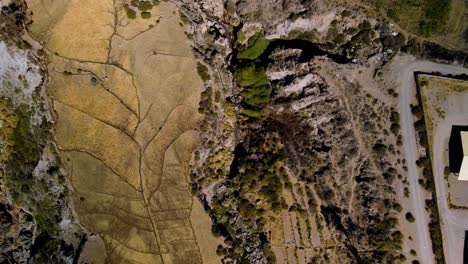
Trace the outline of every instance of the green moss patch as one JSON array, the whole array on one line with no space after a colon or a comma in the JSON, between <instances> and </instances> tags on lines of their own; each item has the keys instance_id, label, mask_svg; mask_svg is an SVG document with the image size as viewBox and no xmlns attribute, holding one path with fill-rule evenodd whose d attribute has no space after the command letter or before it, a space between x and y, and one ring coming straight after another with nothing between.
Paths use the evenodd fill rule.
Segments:
<instances>
[{"instance_id":1,"label":"green moss patch","mask_svg":"<svg viewBox=\"0 0 468 264\"><path fill-rule=\"evenodd\" d=\"M7 108L5 104L0 102L0 118L2 125L0 131L0 140L4 142L4 143L1 149L1 157L4 162L9 159L14 149L15 144L14 137L14 133L16 128L18 124L18 119L16 115L11 111Z\"/></svg>"},{"instance_id":2,"label":"green moss patch","mask_svg":"<svg viewBox=\"0 0 468 264\"><path fill-rule=\"evenodd\" d=\"M246 116L252 118L257 119L261 119L267 116L268 114L268 112L267 111L262 109L262 110L247 109L243 109L241 113Z\"/></svg>"},{"instance_id":3,"label":"green moss patch","mask_svg":"<svg viewBox=\"0 0 468 264\"><path fill-rule=\"evenodd\" d=\"M258 67L252 64L252 65L246 67L238 70L233 74L238 83L244 88L241 94L244 98L244 108L242 114L248 117L256 119L266 117L269 113L263 109L270 101L270 97L272 90L269 80L266 75L263 67Z\"/></svg>"},{"instance_id":4,"label":"green moss patch","mask_svg":"<svg viewBox=\"0 0 468 264\"><path fill-rule=\"evenodd\" d=\"M270 85L261 85L263 86L258 86L247 89L246 89L241 93L244 98L245 103L253 107L255 107L267 104L270 102L270 97L272 90L272 89Z\"/></svg>"},{"instance_id":5,"label":"green moss patch","mask_svg":"<svg viewBox=\"0 0 468 264\"><path fill-rule=\"evenodd\" d=\"M249 39L247 44L239 48L237 56L238 59L234 75L235 80L244 88L241 94L244 98L243 103L243 110L241 113L245 116L256 119L265 117L269 114L264 108L270 101L272 90L270 83L265 71L265 67L260 58L270 44L269 40L265 39L261 33L258 33Z\"/></svg>"},{"instance_id":6,"label":"green moss patch","mask_svg":"<svg viewBox=\"0 0 468 264\"><path fill-rule=\"evenodd\" d=\"M234 73L234 77L239 84L244 87L256 87L260 86L267 85L269 84L269 80L266 75L265 70L263 67L257 67L256 65L252 64L248 66L247 67L238 69Z\"/></svg>"},{"instance_id":7,"label":"green moss patch","mask_svg":"<svg viewBox=\"0 0 468 264\"><path fill-rule=\"evenodd\" d=\"M241 47L237 56L238 59L245 59L252 60L256 59L261 55L265 52L264 51L269 47L270 41L266 39L260 34L256 34L249 39L248 42L247 46Z\"/></svg>"}]
</instances>

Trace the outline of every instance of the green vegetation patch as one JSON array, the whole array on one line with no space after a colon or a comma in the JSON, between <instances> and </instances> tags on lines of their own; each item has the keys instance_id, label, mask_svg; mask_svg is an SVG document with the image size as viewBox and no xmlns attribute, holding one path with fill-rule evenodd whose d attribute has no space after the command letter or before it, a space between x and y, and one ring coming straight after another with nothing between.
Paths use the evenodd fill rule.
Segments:
<instances>
[{"instance_id":1,"label":"green vegetation patch","mask_svg":"<svg viewBox=\"0 0 468 264\"><path fill-rule=\"evenodd\" d=\"M312 42L316 42L318 40L317 33L314 31L304 31L300 29L292 29L285 38L286 39L295 39L304 40Z\"/></svg>"},{"instance_id":2,"label":"green vegetation patch","mask_svg":"<svg viewBox=\"0 0 468 264\"><path fill-rule=\"evenodd\" d=\"M143 19L148 19L152 17L150 16L152 16L150 12L143 12L142 11L141 16Z\"/></svg>"},{"instance_id":3,"label":"green vegetation patch","mask_svg":"<svg viewBox=\"0 0 468 264\"><path fill-rule=\"evenodd\" d=\"M268 104L270 101L270 97L272 90L271 85L261 85L263 86L258 86L247 89L244 90L241 94L244 98L244 102L249 105L253 107L256 107L262 105Z\"/></svg>"},{"instance_id":4,"label":"green vegetation patch","mask_svg":"<svg viewBox=\"0 0 468 264\"><path fill-rule=\"evenodd\" d=\"M250 65L244 68L237 69L234 73L234 77L239 84L244 87L256 87L260 86L267 85L269 84L269 80L267 76L266 77L265 69L262 67L258 67L254 64L250 64Z\"/></svg>"},{"instance_id":5,"label":"green vegetation patch","mask_svg":"<svg viewBox=\"0 0 468 264\"><path fill-rule=\"evenodd\" d=\"M268 112L267 111L263 109L261 110L247 109L243 109L241 113L246 116L252 118L257 119L261 119L267 116L268 114Z\"/></svg>"},{"instance_id":6,"label":"green vegetation patch","mask_svg":"<svg viewBox=\"0 0 468 264\"><path fill-rule=\"evenodd\" d=\"M131 8L127 5L126 6L125 4L124 9L126 13L127 18L131 19L135 19L136 17L136 11Z\"/></svg>"},{"instance_id":7,"label":"green vegetation patch","mask_svg":"<svg viewBox=\"0 0 468 264\"><path fill-rule=\"evenodd\" d=\"M263 109L270 101L270 97L272 92L272 88L269 80L266 74L265 68L262 62L259 58L263 54L270 44L269 40L265 39L261 33L257 33L249 39L247 44L239 48L239 52L237 55L238 60L234 73L235 80L244 88L241 94L244 97L243 104L244 109L241 113L245 116L255 119L261 119L267 116L269 112Z\"/></svg>"},{"instance_id":8,"label":"green vegetation patch","mask_svg":"<svg viewBox=\"0 0 468 264\"><path fill-rule=\"evenodd\" d=\"M247 45L240 48L239 52L237 56L238 59L243 59L254 60L264 53L264 52L268 47L270 43L270 41L264 38L262 34L257 33L257 34L251 37L248 41Z\"/></svg>"},{"instance_id":9,"label":"green vegetation patch","mask_svg":"<svg viewBox=\"0 0 468 264\"><path fill-rule=\"evenodd\" d=\"M239 69L234 73L234 77L239 84L244 88L241 94L244 99L244 107L242 114L248 117L256 119L260 119L265 117L269 114L264 108L270 101L270 97L272 92L272 88L268 78L263 67L259 67L254 64L250 64L250 65L244 68Z\"/></svg>"},{"instance_id":10,"label":"green vegetation patch","mask_svg":"<svg viewBox=\"0 0 468 264\"><path fill-rule=\"evenodd\" d=\"M367 1L375 6L386 14L391 19L398 23L402 27L407 30L425 37L429 37L436 33L443 33L447 22L450 10L450 0L415 0L411 1L383 0L371 1Z\"/></svg>"},{"instance_id":11,"label":"green vegetation patch","mask_svg":"<svg viewBox=\"0 0 468 264\"><path fill-rule=\"evenodd\" d=\"M237 33L237 41L240 43L242 43L246 40L247 36L246 38L246 33L244 31L240 30Z\"/></svg>"},{"instance_id":12,"label":"green vegetation patch","mask_svg":"<svg viewBox=\"0 0 468 264\"><path fill-rule=\"evenodd\" d=\"M197 62L197 71L199 75L204 82L208 81L210 78L209 72L207 67L203 64L199 62Z\"/></svg>"},{"instance_id":13,"label":"green vegetation patch","mask_svg":"<svg viewBox=\"0 0 468 264\"><path fill-rule=\"evenodd\" d=\"M148 11L152 9L153 7L153 3L152 3L148 1L140 1L138 4L138 9L142 12Z\"/></svg>"},{"instance_id":14,"label":"green vegetation patch","mask_svg":"<svg viewBox=\"0 0 468 264\"><path fill-rule=\"evenodd\" d=\"M447 21L450 9L450 0L427 0L427 8L424 17L420 20L419 25L419 33L426 37L430 36L434 33L439 33L443 31L445 27L446 21Z\"/></svg>"},{"instance_id":15,"label":"green vegetation patch","mask_svg":"<svg viewBox=\"0 0 468 264\"><path fill-rule=\"evenodd\" d=\"M283 150L284 146L276 131L256 130L248 134L244 143L237 146L234 151L234 159L231 164L230 177L224 179L224 183L227 188L227 195L214 195L211 202L214 226L212 230L216 234L221 234L231 241L227 246L226 250L218 249L219 252L239 261L239 263L252 263L247 248L252 245L256 245L267 234L265 228L274 215L272 212L277 212L288 207L283 196L283 185L286 178L286 173L282 166L286 160ZM269 243L264 243L262 249L269 263L276 263L274 255L271 251ZM244 227L239 229L239 223ZM257 135L261 133L261 138Z\"/></svg>"},{"instance_id":16,"label":"green vegetation patch","mask_svg":"<svg viewBox=\"0 0 468 264\"><path fill-rule=\"evenodd\" d=\"M415 222L415 218L412 214L411 212L407 212L405 215L405 219L406 218L408 222L413 223Z\"/></svg>"},{"instance_id":17,"label":"green vegetation patch","mask_svg":"<svg viewBox=\"0 0 468 264\"><path fill-rule=\"evenodd\" d=\"M14 149L15 144L14 135L15 130L18 124L18 119L16 115L6 107L5 103L0 102L0 120L2 121L2 125L0 131L0 140L4 142L1 151L1 159L5 161L9 159Z\"/></svg>"},{"instance_id":18,"label":"green vegetation patch","mask_svg":"<svg viewBox=\"0 0 468 264\"><path fill-rule=\"evenodd\" d=\"M0 99L2 127L0 133L2 138L6 140L6 145L2 145L1 170L5 184L8 188L14 203L24 208L33 215L37 228L32 253L33 263L63 263L62 254L61 230L58 223L61 218L59 214L66 195L66 190L63 186L65 179L59 172L57 161L52 160L46 166L45 171L34 177L33 173L40 160L45 149L51 147L50 143L53 139L50 130L50 124L44 119L39 121L37 125L31 123L35 110L27 104L13 105L10 100Z\"/></svg>"},{"instance_id":19,"label":"green vegetation patch","mask_svg":"<svg viewBox=\"0 0 468 264\"><path fill-rule=\"evenodd\" d=\"M374 254L379 256L378 259L389 259L388 263L396 263L395 259L399 259L401 258L398 252L402 249L401 247L403 240L403 234L399 231L394 229L398 226L398 220L391 217L382 221L378 221L371 227L373 234L370 238L370 244L376 249Z\"/></svg>"}]
</instances>

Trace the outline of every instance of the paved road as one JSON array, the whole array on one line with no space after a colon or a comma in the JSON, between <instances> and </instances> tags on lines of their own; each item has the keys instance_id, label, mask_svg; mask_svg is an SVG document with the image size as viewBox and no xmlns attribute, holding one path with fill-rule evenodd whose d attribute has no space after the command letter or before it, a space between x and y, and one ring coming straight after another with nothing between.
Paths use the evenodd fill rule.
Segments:
<instances>
[{"instance_id":1,"label":"paved road","mask_svg":"<svg viewBox=\"0 0 468 264\"><path fill-rule=\"evenodd\" d=\"M441 64L425 61L418 61L401 67L398 77L401 83L400 88L400 116L403 136L403 140L408 170L408 179L410 187L410 194L412 199L418 236L419 245L418 256L421 262L425 264L434 263L431 242L428 230L428 220L425 216L425 205L423 193L418 183L419 174L415 163L418 157L414 126L413 116L411 112L410 105L416 93L415 88L415 82L413 74L415 71L432 72L440 72L444 74L455 74L468 73L468 70L458 66ZM460 227L468 229L468 218L463 218L455 214L448 208L447 199L447 191L445 185L443 174L443 169L441 155L435 155L437 158L435 163L436 175L436 184L437 198L440 214L442 218L442 227L444 238L444 251L446 255L447 264L461 264L460 253L454 250L460 242ZM435 150L441 154L443 149L435 148Z\"/></svg>"}]
</instances>

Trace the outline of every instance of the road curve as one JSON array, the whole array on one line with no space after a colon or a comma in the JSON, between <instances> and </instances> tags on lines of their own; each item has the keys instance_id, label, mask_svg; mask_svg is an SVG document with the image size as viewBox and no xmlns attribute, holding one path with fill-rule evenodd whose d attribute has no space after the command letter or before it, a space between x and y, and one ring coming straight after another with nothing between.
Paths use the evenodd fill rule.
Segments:
<instances>
[{"instance_id":1,"label":"road curve","mask_svg":"<svg viewBox=\"0 0 468 264\"><path fill-rule=\"evenodd\" d=\"M414 71L427 72L439 72L443 74L457 74L468 73L468 69L455 65L440 64L428 61L416 61L401 67L398 76L400 83L400 116L405 156L408 169L408 177L411 199L413 203L414 212L416 220L415 224L417 229L419 245L418 255L421 263L434 263L431 241L428 229L428 220L426 217L424 195L418 182L419 174L416 164L418 148L416 141L413 116L411 112L410 105L416 94L414 75ZM453 241L452 237L454 234L451 229L451 225L446 224L453 222L447 203L447 193L443 176L437 177L435 182L436 186L437 200L441 218L442 230L444 238L444 250L447 263L456 264L461 262L461 260L456 260L451 256L455 254L446 246L446 241Z\"/></svg>"}]
</instances>

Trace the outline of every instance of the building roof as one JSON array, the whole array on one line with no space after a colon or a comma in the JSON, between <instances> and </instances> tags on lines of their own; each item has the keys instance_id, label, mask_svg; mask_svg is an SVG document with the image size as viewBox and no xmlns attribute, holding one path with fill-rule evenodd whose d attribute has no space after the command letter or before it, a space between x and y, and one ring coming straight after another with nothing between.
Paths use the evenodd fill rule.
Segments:
<instances>
[{"instance_id":1,"label":"building roof","mask_svg":"<svg viewBox=\"0 0 468 264\"><path fill-rule=\"evenodd\" d=\"M467 131L468 133L468 126L464 126L454 125L453 124L450 136L449 145L449 164L450 172L455 173L459 173L464 157L463 145L461 137L462 137L462 133L461 132ZM468 153L466 150L465 153Z\"/></svg>"},{"instance_id":2,"label":"building roof","mask_svg":"<svg viewBox=\"0 0 468 264\"><path fill-rule=\"evenodd\" d=\"M463 154L463 158L462 163L460 169L458 180L461 180L468 181L468 132L466 131L460 131L461 139Z\"/></svg>"},{"instance_id":3,"label":"building roof","mask_svg":"<svg viewBox=\"0 0 468 264\"><path fill-rule=\"evenodd\" d=\"M465 157L468 156L468 131L461 131L460 134L461 134L461 138L463 149L463 154Z\"/></svg>"},{"instance_id":4,"label":"building roof","mask_svg":"<svg viewBox=\"0 0 468 264\"><path fill-rule=\"evenodd\" d=\"M459 174L458 179L458 180L467 181L468 181L468 157L466 156L465 156L462 162L462 163Z\"/></svg>"}]
</instances>

